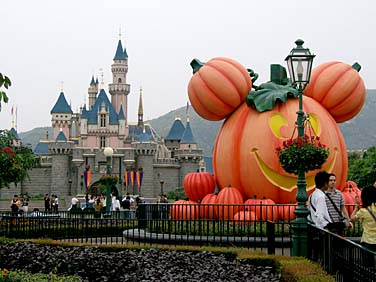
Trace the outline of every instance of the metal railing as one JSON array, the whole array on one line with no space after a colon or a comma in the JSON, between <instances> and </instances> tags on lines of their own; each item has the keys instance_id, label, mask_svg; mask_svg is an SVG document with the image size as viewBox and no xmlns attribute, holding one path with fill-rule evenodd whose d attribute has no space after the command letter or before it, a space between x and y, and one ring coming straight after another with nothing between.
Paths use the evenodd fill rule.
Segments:
<instances>
[{"instance_id":1,"label":"metal railing","mask_svg":"<svg viewBox=\"0 0 376 282\"><path fill-rule=\"evenodd\" d=\"M137 209L112 212L108 215L99 213L76 210L74 212L62 211L55 213L40 212L17 215L7 212L2 212L0 224L0 235L15 238L49 238L57 240L64 240L89 243L150 244L237 246L274 253L289 255L291 251L290 217L286 215L284 219L278 219L276 205L202 205L192 204L186 205L164 204L141 204ZM295 205L286 205L285 210L294 209ZM253 213L255 217L249 216ZM235 214L239 212L240 216Z\"/></svg>"},{"instance_id":2,"label":"metal railing","mask_svg":"<svg viewBox=\"0 0 376 282\"><path fill-rule=\"evenodd\" d=\"M311 260L319 262L328 273L335 276L336 282L370 282L376 280L376 253L365 248L357 243L325 230L317 228L313 226L309 226L309 233L310 235L308 239L309 247L309 257Z\"/></svg>"},{"instance_id":3,"label":"metal railing","mask_svg":"<svg viewBox=\"0 0 376 282\"><path fill-rule=\"evenodd\" d=\"M285 255L291 255L292 240L290 229L294 216L295 205L278 205L260 204L232 205L196 204L180 205L167 203L160 204L140 204L137 209L111 212L109 215L86 210L64 211L53 213L41 212L18 215L7 212L1 213L0 230L0 236L19 238L48 238L60 240L100 244L110 244L108 243L151 245L157 244L170 245L196 245L237 246L261 251L271 254L275 253ZM361 224L356 224L354 228L346 231L346 236L352 237L361 234ZM313 239L309 238L312 244Z\"/></svg>"}]
</instances>

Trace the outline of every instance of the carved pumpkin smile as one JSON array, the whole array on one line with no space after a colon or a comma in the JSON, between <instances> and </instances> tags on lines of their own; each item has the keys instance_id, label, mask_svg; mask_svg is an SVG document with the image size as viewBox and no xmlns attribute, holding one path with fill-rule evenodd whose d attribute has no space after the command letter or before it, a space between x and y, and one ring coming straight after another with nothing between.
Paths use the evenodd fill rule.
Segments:
<instances>
[{"instance_id":1,"label":"carved pumpkin smile","mask_svg":"<svg viewBox=\"0 0 376 282\"><path fill-rule=\"evenodd\" d=\"M268 166L262 159L258 153L258 148L253 148L250 152L252 156L253 154L259 168L263 174L273 185L277 186L281 189L289 192L296 188L297 181L297 177L295 176L284 175L277 172ZM336 162L339 151L337 147L333 148L334 156L328 166L324 170L331 173ZM315 187L314 178L314 173L313 175L306 177L307 187L307 191L309 191Z\"/></svg>"}]
</instances>

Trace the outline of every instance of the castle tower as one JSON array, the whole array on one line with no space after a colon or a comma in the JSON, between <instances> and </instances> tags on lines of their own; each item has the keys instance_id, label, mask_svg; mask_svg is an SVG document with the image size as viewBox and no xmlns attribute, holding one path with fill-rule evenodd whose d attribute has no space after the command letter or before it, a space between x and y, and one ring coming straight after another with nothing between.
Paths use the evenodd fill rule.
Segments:
<instances>
[{"instance_id":1,"label":"castle tower","mask_svg":"<svg viewBox=\"0 0 376 282\"><path fill-rule=\"evenodd\" d=\"M180 148L180 142L182 137L185 130L185 127L182 122L180 117L176 117L174 122L170 130L165 139L165 143L167 148L171 151L171 157L174 157L174 152L175 150Z\"/></svg>"},{"instance_id":2,"label":"castle tower","mask_svg":"<svg viewBox=\"0 0 376 282\"><path fill-rule=\"evenodd\" d=\"M89 105L89 111L92 108L95 102L97 96L98 90L98 84L95 82L94 77L93 75L92 77L89 88L88 89L89 102L88 107Z\"/></svg>"},{"instance_id":3,"label":"castle tower","mask_svg":"<svg viewBox=\"0 0 376 282\"><path fill-rule=\"evenodd\" d=\"M79 137L80 137L79 141L79 145L82 147L87 147L88 126L88 124L89 113L86 109L86 105L84 105L81 112L79 124L80 128L79 129Z\"/></svg>"},{"instance_id":4,"label":"castle tower","mask_svg":"<svg viewBox=\"0 0 376 282\"><path fill-rule=\"evenodd\" d=\"M66 99L63 92L61 92L56 103L55 104L50 113L52 118L52 125L54 132L53 138L56 139L61 129L68 140L70 137L70 133L71 123L73 112Z\"/></svg>"},{"instance_id":5,"label":"castle tower","mask_svg":"<svg viewBox=\"0 0 376 282\"><path fill-rule=\"evenodd\" d=\"M189 173L199 170L200 166L200 162L203 158L203 150L197 148L197 144L195 140L190 126L189 117L187 117L187 123L182 137L180 143L180 147L174 151L176 157L179 161L181 166L180 170L180 174L179 185L183 186L184 176Z\"/></svg>"},{"instance_id":6,"label":"castle tower","mask_svg":"<svg viewBox=\"0 0 376 282\"><path fill-rule=\"evenodd\" d=\"M158 146L157 142L151 140L149 136L145 132L145 128L143 133L140 137L140 142L134 143L134 150L136 157L136 164L135 169L142 169L144 171L141 192L142 195L149 195L155 198L158 194L158 191L152 190L154 189L153 184L153 177L154 177L153 173L154 167L153 168L155 158L156 158Z\"/></svg>"},{"instance_id":7,"label":"castle tower","mask_svg":"<svg viewBox=\"0 0 376 282\"><path fill-rule=\"evenodd\" d=\"M118 113L119 129L119 145L118 147L122 148L124 144L123 145L124 140L128 134L128 128L126 125L126 123L123 108L121 104L119 115Z\"/></svg>"},{"instance_id":8,"label":"castle tower","mask_svg":"<svg viewBox=\"0 0 376 282\"><path fill-rule=\"evenodd\" d=\"M69 141L68 140L62 128L56 137L54 141L48 143L48 153L52 156L51 173L51 183L50 190L45 193L61 195L62 196L67 195L67 187L69 187L69 179L71 178L70 171L71 173L70 155L72 151L73 142Z\"/></svg>"},{"instance_id":9,"label":"castle tower","mask_svg":"<svg viewBox=\"0 0 376 282\"><path fill-rule=\"evenodd\" d=\"M140 87L139 103L138 114L138 125L139 127L143 127L144 126L143 115L143 111L142 94L142 87Z\"/></svg>"},{"instance_id":10,"label":"castle tower","mask_svg":"<svg viewBox=\"0 0 376 282\"><path fill-rule=\"evenodd\" d=\"M119 40L116 52L113 61L115 62L111 65L112 77L113 75L113 80L111 84L109 84L109 91L111 95L111 102L117 114L120 112L120 107L122 106L126 122L127 124L127 97L130 92L130 85L126 83L126 78L128 70L128 56L125 48L123 49L122 45L121 40Z\"/></svg>"}]
</instances>

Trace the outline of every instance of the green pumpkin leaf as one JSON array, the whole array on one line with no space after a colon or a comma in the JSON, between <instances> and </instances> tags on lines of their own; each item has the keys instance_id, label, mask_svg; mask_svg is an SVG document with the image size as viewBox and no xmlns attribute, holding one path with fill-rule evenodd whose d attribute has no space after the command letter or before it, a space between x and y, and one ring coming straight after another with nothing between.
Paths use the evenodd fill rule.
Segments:
<instances>
[{"instance_id":1,"label":"green pumpkin leaf","mask_svg":"<svg viewBox=\"0 0 376 282\"><path fill-rule=\"evenodd\" d=\"M260 85L256 90L249 93L246 98L246 102L248 106L253 106L259 112L263 112L268 110L272 110L274 107L276 102L279 101L283 103L286 102L287 98L290 97L296 98L299 94L298 90L292 87L291 84L285 85L280 85L273 82L268 82Z\"/></svg>"}]
</instances>

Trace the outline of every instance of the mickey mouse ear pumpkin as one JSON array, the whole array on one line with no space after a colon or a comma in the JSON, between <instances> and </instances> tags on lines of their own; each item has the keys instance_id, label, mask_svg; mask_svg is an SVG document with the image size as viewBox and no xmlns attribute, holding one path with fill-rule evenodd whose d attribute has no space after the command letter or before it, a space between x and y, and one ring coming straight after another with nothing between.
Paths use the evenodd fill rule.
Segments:
<instances>
[{"instance_id":1,"label":"mickey mouse ear pumpkin","mask_svg":"<svg viewBox=\"0 0 376 282\"><path fill-rule=\"evenodd\" d=\"M304 92L305 95L313 98L326 108L331 114L335 120L339 123L349 120L359 113L364 104L366 96L366 91L364 83L359 73L361 66L357 63L351 66L345 63L333 61L322 64L315 68L312 72L310 82Z\"/></svg>"},{"instance_id":2,"label":"mickey mouse ear pumpkin","mask_svg":"<svg viewBox=\"0 0 376 282\"><path fill-rule=\"evenodd\" d=\"M215 121L223 119L233 112L245 99L252 87L252 81L249 73L241 64L229 58L221 57L216 57L204 64L195 58L191 63L194 74L189 83L188 88L188 93L190 101L195 111L204 119Z\"/></svg>"}]
</instances>

